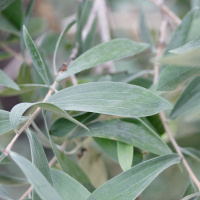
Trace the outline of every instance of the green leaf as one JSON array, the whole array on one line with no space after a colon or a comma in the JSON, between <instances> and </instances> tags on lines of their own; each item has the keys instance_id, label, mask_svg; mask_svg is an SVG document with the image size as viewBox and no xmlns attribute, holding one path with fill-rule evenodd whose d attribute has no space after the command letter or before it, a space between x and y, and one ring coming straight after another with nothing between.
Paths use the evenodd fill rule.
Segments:
<instances>
[{"instance_id":1,"label":"green leaf","mask_svg":"<svg viewBox=\"0 0 200 200\"><path fill-rule=\"evenodd\" d=\"M1 135L13 129L10 123L10 112L4 111L5 110L0 110L0 135ZM18 122L17 126L24 121L28 120L27 119L27 118L22 117L24 118L19 118L20 120Z\"/></svg>"},{"instance_id":2,"label":"green leaf","mask_svg":"<svg viewBox=\"0 0 200 200\"><path fill-rule=\"evenodd\" d=\"M41 108L47 110L65 118L68 119L73 122L88 130L88 128L84 125L73 118L63 110L59 107L55 105L50 103L39 102L37 103L22 103L18 104L12 108L10 115L10 121L11 125L15 132L19 131L17 127L19 123L19 120L25 111L29 108L34 105L36 105Z\"/></svg>"},{"instance_id":3,"label":"green leaf","mask_svg":"<svg viewBox=\"0 0 200 200\"><path fill-rule=\"evenodd\" d=\"M150 91L141 87L124 83L104 82L97 82L93 83L88 83L70 87L62 90L58 92L48 99L47 102L56 105L61 108L65 110L71 110L92 112L128 117L139 117L152 115L166 109L171 109L171 104L164 99L154 94Z\"/></svg>"},{"instance_id":4,"label":"green leaf","mask_svg":"<svg viewBox=\"0 0 200 200\"><path fill-rule=\"evenodd\" d=\"M51 133L49 134L57 137L63 137L76 130L79 126L76 124L70 121L65 118L60 118L56 120L51 127L49 132ZM73 117L75 119L81 123L86 124L98 118L100 114L87 112L86 113L82 113L77 115Z\"/></svg>"},{"instance_id":5,"label":"green leaf","mask_svg":"<svg viewBox=\"0 0 200 200\"><path fill-rule=\"evenodd\" d=\"M194 188L192 183L189 183L189 184L186 189L184 193L182 198L192 194L195 193L195 188ZM193 199L195 200L197 198Z\"/></svg>"},{"instance_id":6,"label":"green leaf","mask_svg":"<svg viewBox=\"0 0 200 200\"><path fill-rule=\"evenodd\" d=\"M74 19L72 20L71 20L63 30L60 35L57 41L53 57L53 61L54 73L56 76L57 72L56 61L56 57L58 49L59 46L61 42L64 38L66 34L69 30L76 22L76 20Z\"/></svg>"},{"instance_id":7,"label":"green leaf","mask_svg":"<svg viewBox=\"0 0 200 200\"><path fill-rule=\"evenodd\" d=\"M63 171L72 177L80 183L90 191L93 191L94 189L94 188L91 184L87 176L82 170L82 169L73 162L68 156L64 154L60 151L59 151L55 145L54 141L53 141L50 136L50 140L52 147L53 151L62 170Z\"/></svg>"},{"instance_id":8,"label":"green leaf","mask_svg":"<svg viewBox=\"0 0 200 200\"><path fill-rule=\"evenodd\" d=\"M45 66L37 48L34 43L25 26L23 26L23 34L26 47L36 68L41 77L45 83L45 84L49 86L50 85L49 82L48 76L46 71Z\"/></svg>"},{"instance_id":9,"label":"green leaf","mask_svg":"<svg viewBox=\"0 0 200 200\"><path fill-rule=\"evenodd\" d=\"M182 199L183 200L195 200L200 196L200 192L193 194L187 196Z\"/></svg>"},{"instance_id":10,"label":"green leaf","mask_svg":"<svg viewBox=\"0 0 200 200\"><path fill-rule=\"evenodd\" d=\"M1 184L0 186L0 197L3 199L8 200L12 200L12 199L9 194Z\"/></svg>"},{"instance_id":11,"label":"green leaf","mask_svg":"<svg viewBox=\"0 0 200 200\"><path fill-rule=\"evenodd\" d=\"M90 192L85 188L77 181L71 177L67 174L61 171L55 169L51 169L51 172L53 180L53 184L55 189L62 198L66 200L85 200L90 194Z\"/></svg>"},{"instance_id":12,"label":"green leaf","mask_svg":"<svg viewBox=\"0 0 200 200\"><path fill-rule=\"evenodd\" d=\"M22 1L20 0L15 0L15 1L11 3L7 8L2 11L2 15L19 30L20 30L22 25L23 19L23 12Z\"/></svg>"},{"instance_id":13,"label":"green leaf","mask_svg":"<svg viewBox=\"0 0 200 200\"><path fill-rule=\"evenodd\" d=\"M6 86L7 87L12 88L16 90L20 90L20 89L16 83L10 78L0 69L0 85Z\"/></svg>"},{"instance_id":14,"label":"green leaf","mask_svg":"<svg viewBox=\"0 0 200 200\"><path fill-rule=\"evenodd\" d=\"M153 41L148 27L145 16L143 5L143 2L142 4L139 17L139 33L141 38L143 42L148 43L150 45L152 53L153 52L155 52L155 44L154 46Z\"/></svg>"},{"instance_id":15,"label":"green leaf","mask_svg":"<svg viewBox=\"0 0 200 200\"><path fill-rule=\"evenodd\" d=\"M200 162L200 151L196 149L189 147L184 147L186 148L181 148L182 153L183 153L190 156L199 162Z\"/></svg>"},{"instance_id":16,"label":"green leaf","mask_svg":"<svg viewBox=\"0 0 200 200\"><path fill-rule=\"evenodd\" d=\"M5 8L11 4L14 0L1 0L0 5L0 11L4 10Z\"/></svg>"},{"instance_id":17,"label":"green leaf","mask_svg":"<svg viewBox=\"0 0 200 200\"><path fill-rule=\"evenodd\" d=\"M48 164L48 160L47 159L44 151L41 145L35 135L28 129L26 131L29 139L31 150L32 163L38 168L41 173L42 173L49 183L53 185L50 169ZM33 200L40 200L39 196L38 195L34 190L33 192Z\"/></svg>"},{"instance_id":18,"label":"green leaf","mask_svg":"<svg viewBox=\"0 0 200 200\"><path fill-rule=\"evenodd\" d=\"M13 186L19 186L28 184L28 183L27 179L23 178L16 177L3 174L0 174L0 184L4 185Z\"/></svg>"},{"instance_id":19,"label":"green leaf","mask_svg":"<svg viewBox=\"0 0 200 200\"><path fill-rule=\"evenodd\" d=\"M4 155L4 153L0 153L0 155L1 159L0 160L1 160L0 163L1 164L9 164L11 161L9 158Z\"/></svg>"},{"instance_id":20,"label":"green leaf","mask_svg":"<svg viewBox=\"0 0 200 200\"><path fill-rule=\"evenodd\" d=\"M200 69L196 67L183 67L171 66L167 66L169 67L165 68L160 77L158 82L157 91L172 91L176 89L190 79L200 75Z\"/></svg>"},{"instance_id":21,"label":"green leaf","mask_svg":"<svg viewBox=\"0 0 200 200\"><path fill-rule=\"evenodd\" d=\"M143 51L148 48L148 44L138 43L130 40L124 39L117 39L104 43L103 43L92 48L84 53L73 62L68 67L67 71L63 72L59 77L58 75L57 81L60 81L67 77L71 75L96 66L100 64L104 63L108 61L115 60L135 55Z\"/></svg>"},{"instance_id":22,"label":"green leaf","mask_svg":"<svg viewBox=\"0 0 200 200\"><path fill-rule=\"evenodd\" d=\"M85 136L98 137L102 138L113 139L145 150L159 155L168 154L172 152L169 148L156 133L151 130L142 124L142 122L136 119L130 119L132 123L128 122L122 121L118 119L112 119L114 120L102 121L93 123L88 125L89 129L90 127L90 132L86 131L83 130L85 129L81 129L75 132L70 138L80 137Z\"/></svg>"},{"instance_id":23,"label":"green leaf","mask_svg":"<svg viewBox=\"0 0 200 200\"><path fill-rule=\"evenodd\" d=\"M179 97L172 111L171 110L170 118L173 119L180 117L180 116L189 111L199 107L200 105L199 99L200 97L200 89L199 91L200 83L200 77L196 77L189 83Z\"/></svg>"},{"instance_id":24,"label":"green leaf","mask_svg":"<svg viewBox=\"0 0 200 200\"><path fill-rule=\"evenodd\" d=\"M195 14L198 9L194 9L187 13L187 15L183 18L182 22L174 32L167 47L165 51L165 55L171 50L172 50L179 47L183 45L187 42L187 40L192 24Z\"/></svg>"},{"instance_id":25,"label":"green leaf","mask_svg":"<svg viewBox=\"0 0 200 200\"><path fill-rule=\"evenodd\" d=\"M55 190L52 186L44 176L30 161L18 154L14 152L10 152L10 155L11 157L14 161L20 168L23 172L27 178L29 182L30 182L37 193L42 200L62 200L62 199Z\"/></svg>"},{"instance_id":26,"label":"green leaf","mask_svg":"<svg viewBox=\"0 0 200 200\"><path fill-rule=\"evenodd\" d=\"M12 57L12 55L6 52L0 52L0 61L2 61Z\"/></svg>"},{"instance_id":27,"label":"green leaf","mask_svg":"<svg viewBox=\"0 0 200 200\"><path fill-rule=\"evenodd\" d=\"M48 86L47 85L37 84L22 84L18 85L20 90L16 90L8 88L5 89L0 92L0 96L6 97L11 96L22 95L20 94L28 93L28 92L36 90L42 88L48 88Z\"/></svg>"},{"instance_id":28,"label":"green leaf","mask_svg":"<svg viewBox=\"0 0 200 200\"><path fill-rule=\"evenodd\" d=\"M117 142L117 144L118 158L121 168L124 170L122 171L126 171L131 168L133 157L133 152L134 154L133 149L134 149L132 145L123 143L121 142Z\"/></svg>"},{"instance_id":29,"label":"green leaf","mask_svg":"<svg viewBox=\"0 0 200 200\"><path fill-rule=\"evenodd\" d=\"M166 155L155 158L142 163L124 172L110 180L93 192L87 199L88 200L102 200L115 199L119 200L130 199L136 199L147 186L164 170L170 166L172 165L180 162L180 157L176 154L168 154L170 155Z\"/></svg>"},{"instance_id":30,"label":"green leaf","mask_svg":"<svg viewBox=\"0 0 200 200\"><path fill-rule=\"evenodd\" d=\"M200 36L197 37L193 40L188 43L187 43L184 45L178 48L171 50L170 53L179 54L183 54L188 53L199 48L200 48Z\"/></svg>"}]
</instances>

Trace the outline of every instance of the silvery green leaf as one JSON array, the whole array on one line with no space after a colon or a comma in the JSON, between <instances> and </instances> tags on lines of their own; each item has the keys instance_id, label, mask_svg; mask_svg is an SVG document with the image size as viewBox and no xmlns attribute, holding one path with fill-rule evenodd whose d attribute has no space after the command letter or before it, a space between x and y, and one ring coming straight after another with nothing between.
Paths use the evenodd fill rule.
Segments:
<instances>
[{"instance_id":1,"label":"silvery green leaf","mask_svg":"<svg viewBox=\"0 0 200 200\"><path fill-rule=\"evenodd\" d=\"M0 96L6 97L9 96L14 96L19 95L32 91L42 88L48 88L48 86L47 85L37 84L19 84L21 85L17 85L19 86L19 90L11 89L12 88L7 88L3 90L0 92Z\"/></svg>"},{"instance_id":2,"label":"silvery green leaf","mask_svg":"<svg viewBox=\"0 0 200 200\"><path fill-rule=\"evenodd\" d=\"M133 153L134 153L133 151L134 147L132 145L124 143L118 141L117 144L118 158L120 165L124 172L125 171L126 171L131 168L133 157Z\"/></svg>"},{"instance_id":3,"label":"silvery green leaf","mask_svg":"<svg viewBox=\"0 0 200 200\"><path fill-rule=\"evenodd\" d=\"M51 172L53 180L53 184L55 189L62 198L66 200L85 200L90 194L90 192L85 188L77 181L71 177L67 174L61 171L55 169L51 169Z\"/></svg>"},{"instance_id":4,"label":"silvery green leaf","mask_svg":"<svg viewBox=\"0 0 200 200\"><path fill-rule=\"evenodd\" d=\"M19 186L28 184L28 183L27 179L23 178L15 177L16 176L11 176L4 174L0 174L0 184L4 185L13 186Z\"/></svg>"},{"instance_id":5,"label":"silvery green leaf","mask_svg":"<svg viewBox=\"0 0 200 200\"><path fill-rule=\"evenodd\" d=\"M119 200L130 199L136 199L149 184L164 170L170 166L174 164L176 164L180 162L180 157L176 154L170 154L168 155L160 156L137 165L126 171L113 178L94 191L87 199L88 200L106 200L115 199Z\"/></svg>"},{"instance_id":6,"label":"silvery green leaf","mask_svg":"<svg viewBox=\"0 0 200 200\"><path fill-rule=\"evenodd\" d=\"M86 136L97 137L111 139L119 141L151 152L159 155L168 154L172 152L169 148L155 132L147 127L141 122L139 120L131 119L129 119L133 121L129 122L124 121L117 119L112 119L112 120L96 122L93 123L88 125L90 132L83 130L85 129L80 129L74 133L69 138L81 137Z\"/></svg>"},{"instance_id":7,"label":"silvery green leaf","mask_svg":"<svg viewBox=\"0 0 200 200\"><path fill-rule=\"evenodd\" d=\"M200 83L200 77L196 77L188 84L179 97L172 111L171 110L170 118L173 119L177 118L187 112L194 109L199 107L200 105L199 99L200 97L200 89L199 91Z\"/></svg>"},{"instance_id":8,"label":"silvery green leaf","mask_svg":"<svg viewBox=\"0 0 200 200\"><path fill-rule=\"evenodd\" d=\"M10 112L2 110L0 110L0 135L1 135L13 129L10 123ZM20 120L18 122L17 126L21 123L27 120L27 118L25 117L21 118L19 118Z\"/></svg>"},{"instance_id":9,"label":"silvery green leaf","mask_svg":"<svg viewBox=\"0 0 200 200\"><path fill-rule=\"evenodd\" d=\"M33 165L30 161L18 154L14 152L10 152L10 155L11 157L14 161L20 168L23 172L27 178L29 182L30 182L34 189L42 200L62 200L62 199L56 191L48 181L42 173L38 170L36 166Z\"/></svg>"},{"instance_id":10,"label":"silvery green leaf","mask_svg":"<svg viewBox=\"0 0 200 200\"><path fill-rule=\"evenodd\" d=\"M11 161L8 157L3 154L5 153L0 153L0 164L7 164L11 163Z\"/></svg>"},{"instance_id":11,"label":"silvery green leaf","mask_svg":"<svg viewBox=\"0 0 200 200\"><path fill-rule=\"evenodd\" d=\"M44 151L41 145L35 135L28 129L26 131L29 139L31 150L32 163L36 166L41 173L42 173L49 183L53 185L50 169L48 164L48 160L47 159ZM33 194L33 200L40 200L40 198L34 189Z\"/></svg>"},{"instance_id":12,"label":"silvery green leaf","mask_svg":"<svg viewBox=\"0 0 200 200\"><path fill-rule=\"evenodd\" d=\"M190 156L199 162L200 162L200 151L194 148L188 147L184 147L186 148L181 148L182 153L186 154L186 155Z\"/></svg>"},{"instance_id":13,"label":"silvery green leaf","mask_svg":"<svg viewBox=\"0 0 200 200\"><path fill-rule=\"evenodd\" d=\"M187 196L182 199L183 200L195 200L200 196L200 192L196 193L195 193Z\"/></svg>"},{"instance_id":14,"label":"silvery green leaf","mask_svg":"<svg viewBox=\"0 0 200 200\"><path fill-rule=\"evenodd\" d=\"M10 78L0 69L0 85L2 85L16 90L20 90L20 89L16 83Z\"/></svg>"},{"instance_id":15,"label":"silvery green leaf","mask_svg":"<svg viewBox=\"0 0 200 200\"><path fill-rule=\"evenodd\" d=\"M12 199L9 194L1 184L0 187L0 198L7 200L12 200Z\"/></svg>"},{"instance_id":16,"label":"silvery green leaf","mask_svg":"<svg viewBox=\"0 0 200 200\"><path fill-rule=\"evenodd\" d=\"M73 118L62 109L59 107L55 105L50 103L39 102L37 103L22 103L18 104L12 108L10 115L10 121L11 125L15 132L19 131L18 130L17 125L19 124L19 120L25 111L32 106L35 105L41 108L49 111L59 115L66 118L75 123L81 126L82 127L86 128L88 130L86 126L82 124Z\"/></svg>"},{"instance_id":17,"label":"silvery green leaf","mask_svg":"<svg viewBox=\"0 0 200 200\"><path fill-rule=\"evenodd\" d=\"M144 88L137 86L124 83L108 82L96 82L92 83L87 83L74 86L64 89L58 92L52 96L46 102L51 103L65 110L71 110L92 112L128 117L139 117L152 115L158 113L163 110L171 109L171 104L164 99L156 95L150 91Z\"/></svg>"},{"instance_id":18,"label":"silvery green leaf","mask_svg":"<svg viewBox=\"0 0 200 200\"><path fill-rule=\"evenodd\" d=\"M57 54L58 48L61 42L65 36L66 34L69 30L76 22L76 20L74 19L72 20L71 20L63 30L60 35L57 41L53 57L53 62L54 74L57 74L56 60L56 56Z\"/></svg>"},{"instance_id":19,"label":"silvery green leaf","mask_svg":"<svg viewBox=\"0 0 200 200\"><path fill-rule=\"evenodd\" d=\"M46 71L45 66L40 54L39 55L39 50L38 52L37 48L28 32L25 26L23 26L23 34L26 47L36 68L41 77L45 83L45 84L49 86L50 85L49 82L48 76Z\"/></svg>"},{"instance_id":20,"label":"silvery green leaf","mask_svg":"<svg viewBox=\"0 0 200 200\"><path fill-rule=\"evenodd\" d=\"M77 58L74 62L68 66L67 71L63 72L59 77L58 75L57 81L60 81L67 77L71 75L96 66L100 64L104 63L108 61L115 60L135 55L143 51L149 47L149 44L139 43L126 39L115 39L108 42L100 44L90 49Z\"/></svg>"},{"instance_id":21,"label":"silvery green leaf","mask_svg":"<svg viewBox=\"0 0 200 200\"><path fill-rule=\"evenodd\" d=\"M190 182L185 191L182 198L186 197L187 196L195 193L195 189L192 183ZM195 200L196 200L196 198L192 199Z\"/></svg>"}]
</instances>

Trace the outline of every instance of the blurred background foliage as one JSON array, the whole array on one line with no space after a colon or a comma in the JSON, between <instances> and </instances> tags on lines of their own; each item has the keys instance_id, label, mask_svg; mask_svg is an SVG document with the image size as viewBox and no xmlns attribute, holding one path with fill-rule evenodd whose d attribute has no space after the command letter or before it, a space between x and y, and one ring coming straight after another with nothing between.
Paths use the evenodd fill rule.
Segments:
<instances>
[{"instance_id":1,"label":"blurred background foliage","mask_svg":"<svg viewBox=\"0 0 200 200\"><path fill-rule=\"evenodd\" d=\"M78 10L79 1L71 0L36 0L28 27L29 32L34 39L39 48L49 72L49 76L51 81L53 80L51 76L53 54L57 40L62 29L70 19L76 18L76 14ZM25 65L6 51L4 45L7 45L21 55L19 35L20 35L19 27L22 22L22 15L20 18L20 8L14 6L13 11L18 17L19 21L13 22L13 18L9 18L5 10L0 13L0 68L4 70L7 74L19 84L30 83L43 83L36 70L30 65ZM124 37L137 41L142 42L139 31L139 17L141 6L141 0L108 0L107 4L109 12L110 33L112 38ZM77 154L70 157L75 161L79 163L89 177L94 186L98 187L109 179L122 172L118 163L113 160L93 141L80 159ZM140 196L140 200L147 200L151 199L156 200L173 200L180 199L189 181L187 173L184 168L180 168L176 165L171 167L160 174ZM114 62L116 69L116 74L110 74L105 70L99 74L97 68L79 73L77 76L79 83L94 81L115 81L124 80L142 70L153 70L153 65L150 58L154 55L149 51L138 56ZM200 115L199 111L192 111L176 120L169 123L180 147L193 147L200 150ZM33 102L42 99L46 93L48 89L41 89L36 92L31 92L21 95L6 97L0 97L0 108L5 110L10 111L13 106L21 102ZM148 26L150 30L155 46L158 40L161 18L159 9L155 5L148 1L144 1L144 8ZM74 26L69 32L59 49L57 56L57 66L62 66L62 63L66 61L74 47L76 27ZM164 2L169 8L181 18L193 7L200 3L196 0L192 1L188 0L168 0ZM30 149L28 140L25 134L22 134L12 149L21 155L31 159ZM25 177L15 163L10 164L0 164L0 173L21 177ZM150 72L134 78L130 79L129 83L139 85L143 87L149 88L152 83L152 76ZM200 19L200 15L197 14L191 28L188 39L190 41L199 35ZM18 198L28 187L28 185L16 186L18 187L10 186L5 187L10 193ZM177 90L162 95L173 103L174 103L184 87L177 88ZM200 179L199 163L193 159L186 156L188 161L198 178ZM12 131L7 134L0 136L0 144L5 147L13 137L14 133ZM101 42L99 27L98 22L95 31L95 36L92 45L92 47ZM166 43L167 44L173 31L177 28L173 25L168 27ZM38 116L35 122L43 132L44 124L42 117ZM49 160L53 155L51 149L44 148ZM26 10L29 0L23 0L23 9ZM62 86L70 86L71 82L67 79ZM67 150L72 150L74 143L67 145ZM33 107L25 114L28 115L32 112ZM143 159L147 159L152 156L147 154ZM53 115L53 119L58 118ZM162 138L166 139L165 134ZM134 159L138 160L137 155Z\"/></svg>"}]
</instances>

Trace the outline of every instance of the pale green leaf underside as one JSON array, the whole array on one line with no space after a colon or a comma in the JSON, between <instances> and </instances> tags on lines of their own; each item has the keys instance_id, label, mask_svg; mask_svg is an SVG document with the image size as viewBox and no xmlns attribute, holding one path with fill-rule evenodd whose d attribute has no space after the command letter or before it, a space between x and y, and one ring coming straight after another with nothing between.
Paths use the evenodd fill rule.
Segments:
<instances>
[{"instance_id":1,"label":"pale green leaf underside","mask_svg":"<svg viewBox=\"0 0 200 200\"><path fill-rule=\"evenodd\" d=\"M80 137L85 136L99 137L102 138L113 139L142 149L159 155L168 154L172 152L169 148L156 133L150 130L137 120L136 123L131 123L123 121L116 119L111 120L98 122L96 122L88 125L90 132L86 131L83 129L81 129L74 133L70 138Z\"/></svg>"},{"instance_id":2,"label":"pale green leaf underside","mask_svg":"<svg viewBox=\"0 0 200 200\"><path fill-rule=\"evenodd\" d=\"M20 168L23 172L35 190L39 196L42 200L62 200L62 199L55 190L52 186L47 180L44 176L30 161L18 154L14 152L10 152L10 155L11 157Z\"/></svg>"},{"instance_id":3,"label":"pale green leaf underside","mask_svg":"<svg viewBox=\"0 0 200 200\"><path fill-rule=\"evenodd\" d=\"M12 199L9 194L1 184L0 187L0 198L7 200L12 200Z\"/></svg>"},{"instance_id":4,"label":"pale green leaf underside","mask_svg":"<svg viewBox=\"0 0 200 200\"><path fill-rule=\"evenodd\" d=\"M62 40L65 36L66 34L69 30L76 22L76 20L74 19L72 20L71 20L63 30L60 35L57 41L53 57L53 64L54 70L54 74L57 74L56 60L56 56L57 54L58 48Z\"/></svg>"},{"instance_id":5,"label":"pale green leaf underside","mask_svg":"<svg viewBox=\"0 0 200 200\"><path fill-rule=\"evenodd\" d=\"M115 39L110 41L96 46L90 49L84 53L79 57L71 64L68 66L67 71L63 72L59 77L58 75L57 81L60 81L65 78L71 75L96 66L100 64L104 63L108 61L115 60L135 55L143 51L149 47L149 44L139 43L126 39Z\"/></svg>"},{"instance_id":6,"label":"pale green leaf underside","mask_svg":"<svg viewBox=\"0 0 200 200\"><path fill-rule=\"evenodd\" d=\"M200 89L199 91L200 85L200 77L196 77L188 84L182 93L179 97L179 98L176 103L170 115L170 118L173 119L177 118L187 112L196 108L200 106L200 100L199 102L200 96Z\"/></svg>"},{"instance_id":7,"label":"pale green leaf underside","mask_svg":"<svg viewBox=\"0 0 200 200\"><path fill-rule=\"evenodd\" d=\"M77 181L71 177L67 174L61 171L55 169L51 169L51 172L53 180L53 184L55 189L62 198L66 200L85 200L90 194L90 192L85 188Z\"/></svg>"},{"instance_id":8,"label":"pale green leaf underside","mask_svg":"<svg viewBox=\"0 0 200 200\"><path fill-rule=\"evenodd\" d=\"M170 103L164 99L156 95L150 91L144 88L137 86L124 83L108 82L96 82L92 83L88 83L70 87L62 90L50 97L46 102L51 103L65 110L71 110L92 112L101 113L111 115L121 116L128 117L139 117L153 115L163 110L170 109L172 108Z\"/></svg>"},{"instance_id":9,"label":"pale green leaf underside","mask_svg":"<svg viewBox=\"0 0 200 200\"><path fill-rule=\"evenodd\" d=\"M133 157L133 146L129 144L123 143L118 141L117 144L118 158L120 165L123 170L124 171L125 171L131 168Z\"/></svg>"},{"instance_id":10,"label":"pale green leaf underside","mask_svg":"<svg viewBox=\"0 0 200 200\"><path fill-rule=\"evenodd\" d=\"M16 90L20 90L17 84L10 78L0 69L0 85L6 86L7 87L12 88Z\"/></svg>"},{"instance_id":11,"label":"pale green leaf underside","mask_svg":"<svg viewBox=\"0 0 200 200\"><path fill-rule=\"evenodd\" d=\"M46 71L44 63L39 52L27 30L25 26L23 26L23 35L26 47L36 68L41 77L45 83L45 84L49 86L50 85L49 82L48 76Z\"/></svg>"},{"instance_id":12,"label":"pale green leaf underside","mask_svg":"<svg viewBox=\"0 0 200 200\"><path fill-rule=\"evenodd\" d=\"M16 90L9 88L7 88L3 90L0 92L0 96L6 97L7 96L12 96L19 95L32 91L43 88L48 87L47 85L37 84L22 84L18 85L20 90Z\"/></svg>"},{"instance_id":13,"label":"pale green leaf underside","mask_svg":"<svg viewBox=\"0 0 200 200\"><path fill-rule=\"evenodd\" d=\"M47 110L56 114L60 115L60 116L65 118L75 123L88 130L87 127L73 118L62 109L60 107L50 103L39 102L37 103L22 103L18 104L12 108L10 115L10 121L11 125L15 132L17 132L18 131L17 126L19 124L19 120L25 111L32 106L35 105L45 110Z\"/></svg>"},{"instance_id":14,"label":"pale green leaf underside","mask_svg":"<svg viewBox=\"0 0 200 200\"><path fill-rule=\"evenodd\" d=\"M172 165L180 162L180 157L176 154L169 154L152 159L137 165L115 177L107 182L92 193L87 199L88 200L118 200L133 199L137 198L146 187L164 170L170 166Z\"/></svg>"}]
</instances>

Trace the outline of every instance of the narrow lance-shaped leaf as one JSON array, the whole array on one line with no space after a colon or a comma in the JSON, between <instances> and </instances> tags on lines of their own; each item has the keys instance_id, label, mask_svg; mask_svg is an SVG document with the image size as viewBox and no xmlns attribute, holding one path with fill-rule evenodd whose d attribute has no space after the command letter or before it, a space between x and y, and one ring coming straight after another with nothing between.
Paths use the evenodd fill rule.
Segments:
<instances>
[{"instance_id":1,"label":"narrow lance-shaped leaf","mask_svg":"<svg viewBox=\"0 0 200 200\"><path fill-rule=\"evenodd\" d=\"M36 68L41 77L45 83L45 84L49 86L50 85L49 82L48 76L46 71L45 66L37 48L28 32L25 26L23 26L23 34L26 47Z\"/></svg>"},{"instance_id":2,"label":"narrow lance-shaped leaf","mask_svg":"<svg viewBox=\"0 0 200 200\"><path fill-rule=\"evenodd\" d=\"M8 200L12 200L11 196L9 194L6 190L1 184L0 187L0 197L3 199Z\"/></svg>"},{"instance_id":3,"label":"narrow lance-shaped leaf","mask_svg":"<svg viewBox=\"0 0 200 200\"><path fill-rule=\"evenodd\" d=\"M123 170L124 171L125 171L131 168L133 157L133 146L131 145L120 142L118 142L117 145L118 154L118 158L120 165Z\"/></svg>"},{"instance_id":4,"label":"narrow lance-shaped leaf","mask_svg":"<svg viewBox=\"0 0 200 200\"><path fill-rule=\"evenodd\" d=\"M57 41L53 57L53 61L54 73L56 76L57 72L56 61L56 57L58 49L59 46L61 42L65 36L66 34L69 30L76 22L76 20L74 19L72 20L71 20L63 30L60 35Z\"/></svg>"},{"instance_id":5,"label":"narrow lance-shaped leaf","mask_svg":"<svg viewBox=\"0 0 200 200\"><path fill-rule=\"evenodd\" d=\"M67 71L63 72L59 77L58 75L57 81L60 81L65 78L71 75L96 66L100 64L104 63L108 61L115 60L135 55L143 51L148 48L149 44L138 43L130 40L124 39L115 39L110 41L96 46L90 49L84 53L79 57L71 64L68 67Z\"/></svg>"},{"instance_id":6,"label":"narrow lance-shaped leaf","mask_svg":"<svg viewBox=\"0 0 200 200\"><path fill-rule=\"evenodd\" d=\"M23 172L39 196L42 200L63 200L44 176L30 161L18 154L14 152L10 152L10 155L11 157L14 161L20 168Z\"/></svg>"},{"instance_id":7,"label":"narrow lance-shaped leaf","mask_svg":"<svg viewBox=\"0 0 200 200\"><path fill-rule=\"evenodd\" d=\"M19 86L10 78L0 69L0 85L2 85L16 90L20 90Z\"/></svg>"},{"instance_id":8,"label":"narrow lance-shaped leaf","mask_svg":"<svg viewBox=\"0 0 200 200\"><path fill-rule=\"evenodd\" d=\"M19 186L28 184L28 180L24 178L22 178L11 176L4 174L0 174L0 184L4 185L13 186Z\"/></svg>"},{"instance_id":9,"label":"narrow lance-shaped leaf","mask_svg":"<svg viewBox=\"0 0 200 200\"><path fill-rule=\"evenodd\" d=\"M200 151L196 149L189 147L184 147L186 148L181 148L182 153L183 153L190 156L199 162L200 162Z\"/></svg>"},{"instance_id":10,"label":"narrow lance-shaped leaf","mask_svg":"<svg viewBox=\"0 0 200 200\"><path fill-rule=\"evenodd\" d=\"M48 163L48 161L45 154L43 149L41 145L35 135L28 129L29 130L26 130L29 140L31 149L32 162L39 170L44 176L48 181L49 183L53 185L50 169ZM39 196L38 195L34 190L33 192L33 200L40 200Z\"/></svg>"},{"instance_id":11,"label":"narrow lance-shaped leaf","mask_svg":"<svg viewBox=\"0 0 200 200\"><path fill-rule=\"evenodd\" d=\"M179 98L176 103L171 113L170 118L173 119L177 118L187 112L196 108L200 106L199 97L200 99L200 89L199 91L200 83L200 77L196 77L190 82L184 90L179 97Z\"/></svg>"},{"instance_id":12,"label":"narrow lance-shaped leaf","mask_svg":"<svg viewBox=\"0 0 200 200\"><path fill-rule=\"evenodd\" d=\"M86 131L83 129L81 129L72 134L71 138L87 136L105 138L109 139L113 139L142 149L160 155L171 153L171 151L169 148L156 133L151 130L150 130L139 121L137 120L136 119L134 123L132 120L132 123L119 120L120 119L114 119L112 120L97 122L88 125L90 132Z\"/></svg>"},{"instance_id":13,"label":"narrow lance-shaped leaf","mask_svg":"<svg viewBox=\"0 0 200 200\"><path fill-rule=\"evenodd\" d=\"M66 200L85 200L90 194L90 192L85 188L77 181L71 177L67 174L61 171L55 169L51 169L51 172L53 180L53 184L55 189L62 198Z\"/></svg>"},{"instance_id":14,"label":"narrow lance-shaped leaf","mask_svg":"<svg viewBox=\"0 0 200 200\"><path fill-rule=\"evenodd\" d=\"M5 8L11 4L14 0L1 0L0 5L0 11L4 10Z\"/></svg>"},{"instance_id":15,"label":"narrow lance-shaped leaf","mask_svg":"<svg viewBox=\"0 0 200 200\"><path fill-rule=\"evenodd\" d=\"M47 102L56 105L61 108L65 110L71 110L93 112L120 116L129 117L139 117L152 115L166 109L171 109L171 104L167 101L148 90L138 86L123 83L105 82L98 82L94 83L88 83L70 87L62 90L58 92L48 99Z\"/></svg>"},{"instance_id":16,"label":"narrow lance-shaped leaf","mask_svg":"<svg viewBox=\"0 0 200 200\"><path fill-rule=\"evenodd\" d=\"M115 177L107 182L92 193L87 199L88 200L102 200L115 199L120 200L129 199L133 199L137 198L146 187L164 170L170 166L172 165L180 162L180 157L176 154L168 154L170 155L161 156L147 161L137 165Z\"/></svg>"},{"instance_id":17,"label":"narrow lance-shaped leaf","mask_svg":"<svg viewBox=\"0 0 200 200\"><path fill-rule=\"evenodd\" d=\"M59 107L53 104L49 103L40 102L38 103L22 103L18 104L12 108L10 115L10 121L11 125L15 132L19 131L18 130L17 125L19 124L19 120L24 112L29 108L34 105L36 105L43 109L44 109L57 114L68 119L73 122L88 130L88 128L84 125L73 118L63 110Z\"/></svg>"},{"instance_id":18,"label":"narrow lance-shaped leaf","mask_svg":"<svg viewBox=\"0 0 200 200\"><path fill-rule=\"evenodd\" d=\"M183 200L196 200L199 196L200 198L200 192L196 193L195 193L187 196L182 199Z\"/></svg>"},{"instance_id":19,"label":"narrow lance-shaped leaf","mask_svg":"<svg viewBox=\"0 0 200 200\"><path fill-rule=\"evenodd\" d=\"M195 193L195 189L193 184L190 182L185 191L182 198L186 197L187 196ZM195 196L193 200L196 200L197 196L196 198Z\"/></svg>"}]
</instances>

